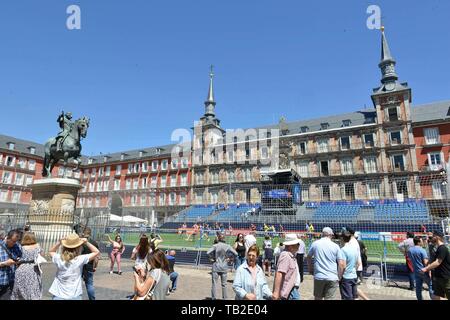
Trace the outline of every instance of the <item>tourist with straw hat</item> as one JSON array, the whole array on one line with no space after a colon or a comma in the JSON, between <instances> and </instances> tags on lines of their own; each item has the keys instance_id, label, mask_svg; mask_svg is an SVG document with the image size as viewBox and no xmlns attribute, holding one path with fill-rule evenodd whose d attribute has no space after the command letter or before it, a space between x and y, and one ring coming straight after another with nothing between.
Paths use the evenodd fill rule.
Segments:
<instances>
[{"instance_id":1,"label":"tourist with straw hat","mask_svg":"<svg viewBox=\"0 0 450 320\"><path fill-rule=\"evenodd\" d=\"M296 258L296 254L299 249L300 241L296 234L286 234L284 241L285 250L281 253L277 263L277 267L275 275L272 299L277 300L300 300L300 296L299 289L301 280Z\"/></svg>"},{"instance_id":2,"label":"tourist with straw hat","mask_svg":"<svg viewBox=\"0 0 450 320\"><path fill-rule=\"evenodd\" d=\"M74 233L61 240L51 248L49 253L52 258L52 262L57 266L57 271L55 279L49 291L53 296L54 300L82 300L82 279L83 267L98 256L100 252L95 246L88 242L86 238L81 238L76 234ZM84 244L92 252L89 254L80 255ZM62 246L61 253L57 253L60 246Z\"/></svg>"}]
</instances>

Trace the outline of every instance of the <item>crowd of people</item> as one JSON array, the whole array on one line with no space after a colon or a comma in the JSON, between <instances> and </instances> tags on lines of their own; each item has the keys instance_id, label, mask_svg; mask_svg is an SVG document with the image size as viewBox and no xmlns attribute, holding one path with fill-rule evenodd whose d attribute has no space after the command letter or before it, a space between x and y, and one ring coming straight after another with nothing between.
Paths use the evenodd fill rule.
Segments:
<instances>
[{"instance_id":1,"label":"crowd of people","mask_svg":"<svg viewBox=\"0 0 450 320\"><path fill-rule=\"evenodd\" d=\"M0 300L38 300L42 299L43 292L41 263L47 261L43 257L43 251L37 242L35 234L30 231L10 230L4 240L0 241ZM56 267L56 274L49 291L54 300L82 300L82 283L85 282L89 298L95 299L92 274L95 270L100 252L89 240L90 229L86 228L86 236L81 237L75 233L69 235L60 240L50 248L49 253L52 262Z\"/></svg>"},{"instance_id":2,"label":"crowd of people","mask_svg":"<svg viewBox=\"0 0 450 320\"><path fill-rule=\"evenodd\" d=\"M409 279L409 290L415 290L417 300L423 300L423 283L427 285L430 298L434 300L446 299L450 299L450 255L448 247L445 244L444 233L440 231L436 231L432 233L428 231L427 236L416 236L411 232L407 232L407 239L399 244L398 249L405 255L406 267Z\"/></svg>"},{"instance_id":3,"label":"crowd of people","mask_svg":"<svg viewBox=\"0 0 450 320\"><path fill-rule=\"evenodd\" d=\"M225 233L217 231L214 243L207 253L212 263L211 272L211 299L217 299L216 290L220 280L221 298L227 299L227 279L230 268L230 262L234 264L235 273L232 287L238 300L300 300L301 287L304 280L304 262L305 258L309 273L313 276L313 295L316 300L335 300L339 295L342 300L370 299L362 289L363 272L367 267L367 250L358 233L348 226L335 233L331 228L327 227L322 230L320 239L312 241L308 251L300 235L287 232L273 248L273 234L267 228L262 245L258 246L255 232L239 233L232 245L227 244ZM11 230L0 243L0 300L42 300L43 292L41 263L45 262L43 251L37 242L35 235L28 226L22 230ZM94 275L97 269L100 255L99 246L91 237L92 230L87 227L68 235L53 245L48 253L57 270L49 291L54 300L81 300L84 282L89 300L95 300ZM416 290L417 300L423 300L423 284L427 285L430 298L436 300L450 298L450 255L442 232L432 232L425 237L407 233L407 239L399 244L398 248L405 256L411 290ZM149 236L141 234L138 245L131 251L131 258L134 262L133 285L134 291L128 298L135 300L163 300L177 289L179 275L175 270L176 250L163 251L159 247L163 240L160 236L153 233ZM117 274L122 275L121 257L126 249L121 236L116 234L113 241L109 235L105 236L111 245L110 260L110 274L117 263ZM273 276L273 287L269 288L268 279Z\"/></svg>"},{"instance_id":4,"label":"crowd of people","mask_svg":"<svg viewBox=\"0 0 450 320\"><path fill-rule=\"evenodd\" d=\"M360 285L363 281L363 271L368 267L367 249L360 237L360 234L349 227L344 227L336 235L331 228L327 227L322 230L320 239L313 241L307 254L305 250L305 244L299 235L293 234L285 234L284 240L273 249L270 236L267 232L261 249L257 245L257 241L253 233L245 235L239 233L233 246L226 245L224 236L218 232L217 243L207 252L213 262L212 269L212 284L211 295L212 299L216 299L216 288L219 277L221 278L222 298L227 299L226 286L228 263L230 256L234 259L235 275L233 286L237 299L267 299L300 300L300 287L304 277L303 262L306 255L309 273L313 275L314 283L313 295L316 300L331 300L337 298L339 292L341 300L369 300L368 295L362 290ZM408 233L408 239L401 243L399 247L411 263L413 276L412 285L416 287L417 299L422 300L423 283L428 284L430 298L436 300L450 298L450 258L449 251L444 242L444 234L440 232L430 233L426 244L422 237L412 235ZM273 290L269 290L267 278L271 276L271 270L274 274L274 281ZM309 225L310 232L313 225Z\"/></svg>"},{"instance_id":5,"label":"crowd of people","mask_svg":"<svg viewBox=\"0 0 450 320\"><path fill-rule=\"evenodd\" d=\"M41 300L43 296L43 288L41 263L47 262L43 256L44 252L37 242L35 234L28 228L21 230L11 230L0 242L0 300ZM88 226L61 239L50 248L48 253L57 270L49 290L53 300L82 300L82 287L84 282L89 300L95 300L94 275L97 269L100 255L99 247L96 241L91 238L91 230ZM176 290L178 274L174 269L176 252L172 250L164 252L157 247L162 241L161 237L152 233L149 239L145 234L141 235L139 243L133 250L131 259L135 260L134 273L134 293L129 297L138 300L163 300L172 292ZM111 262L110 269L111 274L117 262L118 272L121 276L121 256L124 252L125 246L119 234L113 240L107 235L108 240L111 244L110 258Z\"/></svg>"}]
</instances>

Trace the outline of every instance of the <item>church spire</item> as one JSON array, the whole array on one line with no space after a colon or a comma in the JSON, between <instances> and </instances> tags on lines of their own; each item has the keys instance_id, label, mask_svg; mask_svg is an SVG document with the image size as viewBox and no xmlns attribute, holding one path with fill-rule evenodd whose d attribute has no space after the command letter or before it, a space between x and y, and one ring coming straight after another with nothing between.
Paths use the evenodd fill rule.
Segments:
<instances>
[{"instance_id":1,"label":"church spire","mask_svg":"<svg viewBox=\"0 0 450 320\"><path fill-rule=\"evenodd\" d=\"M214 75L213 71L213 67L211 64L210 68L210 72L209 77L210 75L210 81L208 95L207 99L205 102L205 117L208 118L214 118L215 116L215 107L216 103L214 99L213 84Z\"/></svg>"},{"instance_id":2,"label":"church spire","mask_svg":"<svg viewBox=\"0 0 450 320\"><path fill-rule=\"evenodd\" d=\"M394 83L398 80L398 76L396 73L395 68L396 62L394 58L392 57L388 43L384 31L385 29L383 25L381 28L382 35L381 54L381 61L379 64L382 73L382 77L381 81L383 84L390 83Z\"/></svg>"},{"instance_id":3,"label":"church spire","mask_svg":"<svg viewBox=\"0 0 450 320\"><path fill-rule=\"evenodd\" d=\"M213 67L211 64L210 69L210 82L208 94L207 101L205 102L212 103L210 102L215 103L214 100L213 83L214 74L213 71Z\"/></svg>"}]
</instances>

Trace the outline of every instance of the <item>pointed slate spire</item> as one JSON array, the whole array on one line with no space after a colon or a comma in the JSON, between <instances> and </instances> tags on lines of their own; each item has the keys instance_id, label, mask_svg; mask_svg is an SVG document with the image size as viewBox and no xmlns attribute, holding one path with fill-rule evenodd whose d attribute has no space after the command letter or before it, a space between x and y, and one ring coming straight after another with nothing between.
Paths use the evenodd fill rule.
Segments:
<instances>
[{"instance_id":1,"label":"pointed slate spire","mask_svg":"<svg viewBox=\"0 0 450 320\"><path fill-rule=\"evenodd\" d=\"M215 108L216 102L214 101L213 82L214 75L213 71L213 67L211 64L210 71L210 81L208 95L207 99L205 102L205 117L215 117Z\"/></svg>"},{"instance_id":2,"label":"pointed slate spire","mask_svg":"<svg viewBox=\"0 0 450 320\"><path fill-rule=\"evenodd\" d=\"M381 81L383 84L390 83L394 83L398 80L398 76L396 73L395 68L396 62L394 58L392 57L388 43L385 34L384 30L385 30L384 26L381 27L382 35L381 61L379 64L382 73L382 77Z\"/></svg>"},{"instance_id":3,"label":"pointed slate spire","mask_svg":"<svg viewBox=\"0 0 450 320\"><path fill-rule=\"evenodd\" d=\"M385 28L384 26L381 27L382 35L382 44L381 61L390 60L394 60L391 55L390 49L384 32Z\"/></svg>"},{"instance_id":4,"label":"pointed slate spire","mask_svg":"<svg viewBox=\"0 0 450 320\"><path fill-rule=\"evenodd\" d=\"M209 89L208 93L207 102L214 102L213 82L214 73L213 72L213 67L211 64L210 69L210 82Z\"/></svg>"}]
</instances>

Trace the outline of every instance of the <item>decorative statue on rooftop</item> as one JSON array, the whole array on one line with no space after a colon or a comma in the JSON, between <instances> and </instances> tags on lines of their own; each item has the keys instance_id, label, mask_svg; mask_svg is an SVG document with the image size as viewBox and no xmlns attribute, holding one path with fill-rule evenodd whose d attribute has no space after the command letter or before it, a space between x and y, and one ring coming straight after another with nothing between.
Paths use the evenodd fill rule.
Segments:
<instances>
[{"instance_id":1,"label":"decorative statue on rooftop","mask_svg":"<svg viewBox=\"0 0 450 320\"><path fill-rule=\"evenodd\" d=\"M82 148L80 142L81 138L85 138L88 130L90 119L86 117L83 117L72 123L72 113L62 111L57 120L61 129L57 136L48 140L45 145L45 154L42 175L45 177L50 176L53 168L56 163L61 160L64 160L64 166L67 166L69 159L73 159L76 164L75 172L78 170L81 161L80 157Z\"/></svg>"}]
</instances>

